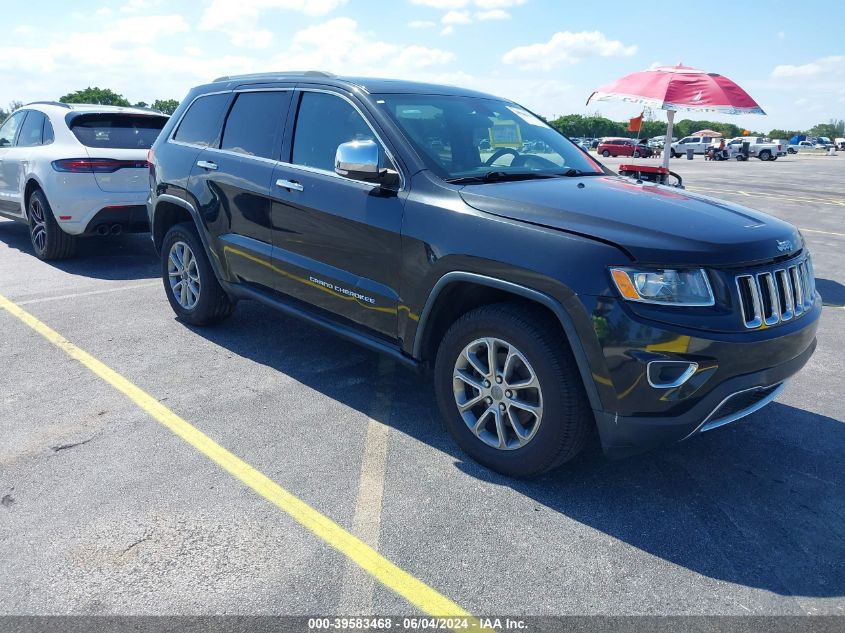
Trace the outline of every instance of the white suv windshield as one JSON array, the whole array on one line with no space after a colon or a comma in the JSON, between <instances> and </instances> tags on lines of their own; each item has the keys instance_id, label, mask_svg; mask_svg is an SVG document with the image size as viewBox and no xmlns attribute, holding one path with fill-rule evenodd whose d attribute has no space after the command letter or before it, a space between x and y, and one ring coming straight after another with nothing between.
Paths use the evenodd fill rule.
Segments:
<instances>
[{"instance_id":1,"label":"white suv windshield","mask_svg":"<svg viewBox=\"0 0 845 633\"><path fill-rule=\"evenodd\" d=\"M430 169L442 178L449 180L482 177L491 173L529 176L591 174L604 174L600 165L567 139L534 115L513 103L488 99L463 96L401 94L397 95L377 95L376 100L399 126L407 139Z\"/></svg>"}]
</instances>

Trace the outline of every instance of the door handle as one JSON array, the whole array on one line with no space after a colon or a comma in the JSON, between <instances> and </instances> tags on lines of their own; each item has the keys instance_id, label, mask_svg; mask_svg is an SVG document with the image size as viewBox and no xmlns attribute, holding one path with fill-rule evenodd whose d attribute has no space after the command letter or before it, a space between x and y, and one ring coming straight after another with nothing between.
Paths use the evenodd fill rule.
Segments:
<instances>
[{"instance_id":1,"label":"door handle","mask_svg":"<svg viewBox=\"0 0 845 633\"><path fill-rule=\"evenodd\" d=\"M213 162L209 161L199 160L201 161L197 161L196 165L201 168L208 170L217 170L218 168L217 164Z\"/></svg>"},{"instance_id":2,"label":"door handle","mask_svg":"<svg viewBox=\"0 0 845 633\"><path fill-rule=\"evenodd\" d=\"M291 180L278 179L276 182L276 186L281 188L285 188L289 190L301 191L305 190L304 189L303 185L295 181Z\"/></svg>"}]
</instances>

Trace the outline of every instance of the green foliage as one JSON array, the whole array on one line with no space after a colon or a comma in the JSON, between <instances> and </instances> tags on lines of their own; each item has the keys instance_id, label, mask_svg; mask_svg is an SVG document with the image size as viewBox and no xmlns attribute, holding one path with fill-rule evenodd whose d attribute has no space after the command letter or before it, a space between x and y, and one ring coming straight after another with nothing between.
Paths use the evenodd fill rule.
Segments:
<instances>
[{"instance_id":1,"label":"green foliage","mask_svg":"<svg viewBox=\"0 0 845 633\"><path fill-rule=\"evenodd\" d=\"M577 114L569 114L548 122L554 127L568 136L583 137L599 137L612 136L635 137L637 133L628 131L628 121L615 121L596 115L584 116ZM728 138L742 135L743 128L733 124L713 121L683 119L675 122L673 135L679 138L703 129L708 129L716 131ZM667 124L666 120L643 120L640 138L648 138L665 134Z\"/></svg>"},{"instance_id":2,"label":"green foliage","mask_svg":"<svg viewBox=\"0 0 845 633\"><path fill-rule=\"evenodd\" d=\"M803 133L797 130L787 130L775 128L769 131L768 136L769 138L786 140L787 141L794 136Z\"/></svg>"},{"instance_id":3,"label":"green foliage","mask_svg":"<svg viewBox=\"0 0 845 633\"><path fill-rule=\"evenodd\" d=\"M61 97L59 102L68 103L82 103L106 105L121 106L127 107L131 105L127 99L121 95L116 93L109 89L103 89L96 87L88 87L88 88L70 93Z\"/></svg>"},{"instance_id":4,"label":"green foliage","mask_svg":"<svg viewBox=\"0 0 845 633\"><path fill-rule=\"evenodd\" d=\"M0 124L2 124L9 116L13 112L19 108L23 106L23 102L14 100L10 102L8 110L4 109L0 106Z\"/></svg>"},{"instance_id":5,"label":"green foliage","mask_svg":"<svg viewBox=\"0 0 845 633\"><path fill-rule=\"evenodd\" d=\"M812 127L808 132L809 135L814 136L825 136L831 139L839 137L845 137L845 120L839 119L832 119L827 123L820 123Z\"/></svg>"},{"instance_id":6,"label":"green foliage","mask_svg":"<svg viewBox=\"0 0 845 633\"><path fill-rule=\"evenodd\" d=\"M133 107L140 108L145 108L150 107L148 103L143 101L139 101L134 104Z\"/></svg>"},{"instance_id":7,"label":"green foliage","mask_svg":"<svg viewBox=\"0 0 845 633\"><path fill-rule=\"evenodd\" d=\"M162 112L166 114L171 114L175 111L179 104L179 101L172 99L162 100L158 99L153 102L151 107Z\"/></svg>"}]
</instances>

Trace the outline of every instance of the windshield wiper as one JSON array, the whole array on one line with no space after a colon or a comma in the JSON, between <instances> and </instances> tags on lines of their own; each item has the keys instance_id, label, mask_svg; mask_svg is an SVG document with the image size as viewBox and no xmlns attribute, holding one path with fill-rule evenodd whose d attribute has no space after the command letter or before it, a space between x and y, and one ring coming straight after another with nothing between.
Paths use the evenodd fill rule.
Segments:
<instances>
[{"instance_id":1,"label":"windshield wiper","mask_svg":"<svg viewBox=\"0 0 845 633\"><path fill-rule=\"evenodd\" d=\"M446 182L454 184L480 183L512 181L535 179L543 179L557 177L563 175L559 173L523 172L488 171L484 174L447 179Z\"/></svg>"}]
</instances>

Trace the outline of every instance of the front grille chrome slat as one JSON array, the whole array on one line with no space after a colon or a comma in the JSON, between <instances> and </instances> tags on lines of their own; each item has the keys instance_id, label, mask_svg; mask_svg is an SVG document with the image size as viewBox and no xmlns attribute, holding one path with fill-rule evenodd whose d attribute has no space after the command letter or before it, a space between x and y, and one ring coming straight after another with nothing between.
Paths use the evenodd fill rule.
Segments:
<instances>
[{"instance_id":1,"label":"front grille chrome slat","mask_svg":"<svg viewBox=\"0 0 845 633\"><path fill-rule=\"evenodd\" d=\"M815 295L815 281L811 259L808 255L801 261L788 264L783 267L756 273L740 274L735 279L744 326L749 329L774 326L800 316L812 308Z\"/></svg>"},{"instance_id":2,"label":"front grille chrome slat","mask_svg":"<svg viewBox=\"0 0 845 633\"><path fill-rule=\"evenodd\" d=\"M778 295L775 286L772 274L768 272L757 274L757 281L761 299L762 315L763 320L766 325L774 325L780 321L780 304Z\"/></svg>"},{"instance_id":3,"label":"front grille chrome slat","mask_svg":"<svg viewBox=\"0 0 845 633\"><path fill-rule=\"evenodd\" d=\"M759 327L763 323L761 315L761 303L759 293L759 288L753 276L749 275L742 275L737 277L736 281L740 298L740 305L742 309L744 321L747 328L754 328Z\"/></svg>"},{"instance_id":4,"label":"front grille chrome slat","mask_svg":"<svg viewBox=\"0 0 845 633\"><path fill-rule=\"evenodd\" d=\"M800 275L796 266L790 266L789 269L790 278L792 283L794 298L794 309L796 317L803 313L803 292Z\"/></svg>"}]
</instances>

